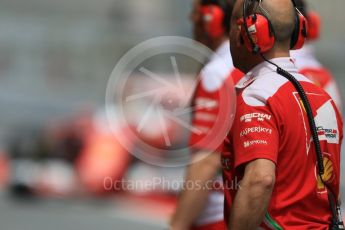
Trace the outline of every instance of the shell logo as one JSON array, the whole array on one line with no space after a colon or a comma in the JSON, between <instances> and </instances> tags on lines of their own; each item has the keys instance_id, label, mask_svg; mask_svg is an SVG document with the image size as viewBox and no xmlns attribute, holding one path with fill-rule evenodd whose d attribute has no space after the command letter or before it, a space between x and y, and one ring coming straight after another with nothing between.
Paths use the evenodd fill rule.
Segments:
<instances>
[{"instance_id":1,"label":"shell logo","mask_svg":"<svg viewBox=\"0 0 345 230\"><path fill-rule=\"evenodd\" d=\"M323 159L323 163L325 170L323 175L322 176L322 181L319 175L317 175L317 187L318 191L322 191L325 190L325 186L323 182L328 183L332 182L334 178L334 169L332 161L326 156L324 156Z\"/></svg>"},{"instance_id":2,"label":"shell logo","mask_svg":"<svg viewBox=\"0 0 345 230\"><path fill-rule=\"evenodd\" d=\"M300 105L301 105L304 112L306 113L306 109L304 103L302 99L298 100L300 101Z\"/></svg>"}]
</instances>

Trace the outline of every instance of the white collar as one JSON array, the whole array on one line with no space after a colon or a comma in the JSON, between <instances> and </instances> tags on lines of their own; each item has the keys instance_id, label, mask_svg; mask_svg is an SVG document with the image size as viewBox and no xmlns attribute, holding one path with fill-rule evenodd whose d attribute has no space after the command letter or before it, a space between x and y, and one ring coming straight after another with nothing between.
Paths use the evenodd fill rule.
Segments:
<instances>
[{"instance_id":1,"label":"white collar","mask_svg":"<svg viewBox=\"0 0 345 230\"><path fill-rule=\"evenodd\" d=\"M224 57L225 56L229 56L230 54L230 45L229 40L227 40L223 42L215 51L215 54L210 58L212 59L216 58L216 56Z\"/></svg>"},{"instance_id":2,"label":"white collar","mask_svg":"<svg viewBox=\"0 0 345 230\"><path fill-rule=\"evenodd\" d=\"M295 59L295 63L298 69L309 68L322 68L322 64L315 58L315 52L314 48L311 44L307 43L301 49L297 50L290 51L291 56Z\"/></svg>"},{"instance_id":3,"label":"white collar","mask_svg":"<svg viewBox=\"0 0 345 230\"><path fill-rule=\"evenodd\" d=\"M238 83L235 87L238 88L243 88L247 86L251 83L258 78L268 74L271 73L276 73L277 68L273 65L269 63L264 61L256 66L245 75ZM294 74L298 73L298 70L293 60L289 57L286 57L282 58L278 58L270 59L270 61L276 64L283 69L290 73Z\"/></svg>"}]
</instances>

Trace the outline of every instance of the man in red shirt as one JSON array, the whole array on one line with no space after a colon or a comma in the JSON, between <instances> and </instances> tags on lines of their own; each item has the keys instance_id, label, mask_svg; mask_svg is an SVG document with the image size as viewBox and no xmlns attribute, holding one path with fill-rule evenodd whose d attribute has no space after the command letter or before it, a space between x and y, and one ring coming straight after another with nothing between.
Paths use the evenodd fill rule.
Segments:
<instances>
[{"instance_id":1,"label":"man in red shirt","mask_svg":"<svg viewBox=\"0 0 345 230\"><path fill-rule=\"evenodd\" d=\"M247 34L243 33L243 8L244 0L236 0L231 21L230 44L234 65L247 75L236 84L237 92L237 107L234 123L226 141L226 147L228 151L223 152L222 157L226 204L225 209L225 216L228 229L238 230L265 229L328 229L332 219L326 185L332 189L335 197L339 198L340 168L340 151L343 135L343 124L338 110L334 102L326 92L299 73L289 55L291 39L295 25L296 12L291 0L248 1L246 13L252 17L246 21L251 23L259 18L269 17L271 33L267 33L266 37L274 35L275 41L272 46L265 51L259 51L262 56L250 52L245 41L249 40L246 36L250 35L254 44L261 39L257 35L257 24L248 27ZM318 175L316 152L312 139L305 106L295 88L286 78L277 73L277 68L271 63L279 66L294 76L303 87L310 102L320 142L325 172L321 179ZM232 187L234 179L240 181L240 185ZM265 62L263 57L271 62Z\"/></svg>"},{"instance_id":2,"label":"man in red shirt","mask_svg":"<svg viewBox=\"0 0 345 230\"><path fill-rule=\"evenodd\" d=\"M234 109L230 106L235 99L234 88L234 82L238 81L243 75L240 71L234 69L231 58L228 37L230 17L232 10L232 0L194 0L194 9L191 15L191 20L194 26L194 39L204 44L215 52L205 67L201 70L192 103L194 110L192 121L193 128L200 132L192 132L189 143L193 156L192 164L187 169L185 181L188 186L184 188L180 195L175 213L171 222L171 230L185 230L189 229L208 230L225 229L225 225L223 219L224 195L221 187L222 181L220 159L223 141L231 127L230 117Z\"/></svg>"},{"instance_id":3,"label":"man in red shirt","mask_svg":"<svg viewBox=\"0 0 345 230\"><path fill-rule=\"evenodd\" d=\"M319 16L316 12L310 11L309 12L307 3L303 0L296 0L296 4L301 13L306 16L308 23L308 43L304 45L302 49L291 51L291 55L295 60L296 67L300 70L300 73L306 76L316 84L324 89L332 98L338 107L339 110L342 111L342 101L340 91L337 83L331 73L326 67L322 65L316 57L313 45L313 42L319 39L321 28L321 20Z\"/></svg>"}]
</instances>

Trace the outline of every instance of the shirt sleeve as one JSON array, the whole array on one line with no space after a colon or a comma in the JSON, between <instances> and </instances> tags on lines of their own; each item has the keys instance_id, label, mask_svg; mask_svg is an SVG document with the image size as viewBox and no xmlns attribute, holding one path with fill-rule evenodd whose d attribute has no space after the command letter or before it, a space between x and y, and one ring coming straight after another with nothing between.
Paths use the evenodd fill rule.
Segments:
<instances>
[{"instance_id":1,"label":"shirt sleeve","mask_svg":"<svg viewBox=\"0 0 345 230\"><path fill-rule=\"evenodd\" d=\"M343 108L342 105L342 100L340 92L336 82L333 80L331 80L324 88L325 90L331 97L337 106L338 110L342 113Z\"/></svg>"},{"instance_id":2,"label":"shirt sleeve","mask_svg":"<svg viewBox=\"0 0 345 230\"><path fill-rule=\"evenodd\" d=\"M339 110L342 111L343 107L342 106L342 102L341 93L337 84L337 83L331 73L327 69L323 68L318 69L312 68L305 68L300 70L300 73L305 76L311 80L317 85L321 87L329 94L336 104Z\"/></svg>"},{"instance_id":3,"label":"shirt sleeve","mask_svg":"<svg viewBox=\"0 0 345 230\"><path fill-rule=\"evenodd\" d=\"M195 94L193 102L192 107L194 111L192 115L192 128L189 141L189 145L192 149L197 150L206 150L220 152L223 147L223 142L215 140L215 134L214 136L215 126L220 123L219 112L219 92L206 92L200 84L197 88Z\"/></svg>"},{"instance_id":4,"label":"shirt sleeve","mask_svg":"<svg viewBox=\"0 0 345 230\"><path fill-rule=\"evenodd\" d=\"M189 146L193 149L200 150L206 150L214 152L222 152L224 145L224 140L229 132L234 118L236 105L236 95L234 89L233 81L231 80L231 73L228 77L223 81L216 90L207 90L201 83L197 88L194 97L192 120L192 130L189 142Z\"/></svg>"},{"instance_id":5,"label":"shirt sleeve","mask_svg":"<svg viewBox=\"0 0 345 230\"><path fill-rule=\"evenodd\" d=\"M241 165L257 159L267 159L273 161L276 165L277 161L279 144L279 132L277 127L276 120L273 115L273 114L268 106L249 106L244 103L238 106L238 111L234 123L232 134L234 153L234 158L235 168Z\"/></svg>"}]
</instances>

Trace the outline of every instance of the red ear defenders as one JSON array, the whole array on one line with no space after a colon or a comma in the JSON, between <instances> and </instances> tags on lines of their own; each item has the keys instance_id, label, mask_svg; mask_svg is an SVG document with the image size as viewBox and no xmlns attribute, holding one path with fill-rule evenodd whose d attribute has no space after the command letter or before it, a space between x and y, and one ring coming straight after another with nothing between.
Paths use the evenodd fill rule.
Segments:
<instances>
[{"instance_id":1,"label":"red ear defenders","mask_svg":"<svg viewBox=\"0 0 345 230\"><path fill-rule=\"evenodd\" d=\"M307 37L308 31L308 23L306 19L296 8L295 27L291 38L290 49L294 50L301 49L303 46Z\"/></svg>"},{"instance_id":2,"label":"red ear defenders","mask_svg":"<svg viewBox=\"0 0 345 230\"><path fill-rule=\"evenodd\" d=\"M307 13L308 29L308 39L310 40L314 40L318 39L320 35L321 21L320 16L315 12L311 11Z\"/></svg>"},{"instance_id":3,"label":"red ear defenders","mask_svg":"<svg viewBox=\"0 0 345 230\"><path fill-rule=\"evenodd\" d=\"M247 16L246 13L246 7L248 4L248 0L244 1L243 18L240 18L237 22L241 29L241 37L248 50L256 54L260 53L264 53L272 49L275 43L275 38L274 29L269 19L265 15L257 13ZM299 49L303 46L307 36L307 28L308 26L306 18L298 11L296 7L295 27L291 39L290 49ZM296 6L294 0L292 0L294 6Z\"/></svg>"},{"instance_id":4,"label":"red ear defenders","mask_svg":"<svg viewBox=\"0 0 345 230\"><path fill-rule=\"evenodd\" d=\"M201 6L201 12L202 18L205 28L206 33L212 38L217 38L223 35L225 31L223 24L224 16L225 16L223 11L220 6L215 5L211 4L206 6Z\"/></svg>"}]
</instances>

